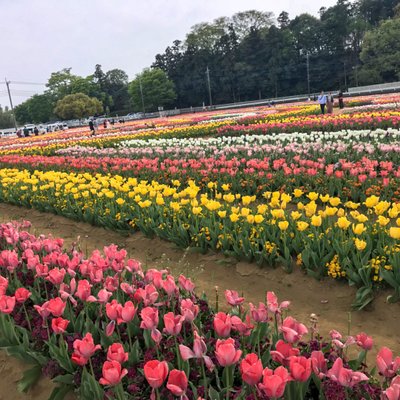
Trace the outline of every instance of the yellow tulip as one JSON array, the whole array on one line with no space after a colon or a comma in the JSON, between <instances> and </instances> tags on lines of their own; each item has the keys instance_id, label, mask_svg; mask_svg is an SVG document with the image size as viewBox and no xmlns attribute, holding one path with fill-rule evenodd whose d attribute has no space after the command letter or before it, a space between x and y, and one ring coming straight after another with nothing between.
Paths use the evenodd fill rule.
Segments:
<instances>
[{"instance_id":1,"label":"yellow tulip","mask_svg":"<svg viewBox=\"0 0 400 400\"><path fill-rule=\"evenodd\" d=\"M330 198L329 194L324 195L326 196L321 195L319 196L321 201L324 203L328 202Z\"/></svg>"},{"instance_id":2,"label":"yellow tulip","mask_svg":"<svg viewBox=\"0 0 400 400\"><path fill-rule=\"evenodd\" d=\"M341 202L341 200L337 197L333 197L329 199L329 202L332 207L337 207Z\"/></svg>"},{"instance_id":3,"label":"yellow tulip","mask_svg":"<svg viewBox=\"0 0 400 400\"><path fill-rule=\"evenodd\" d=\"M367 206L365 207L371 208L375 206L379 201L379 197L373 195L367 198L366 199L364 203Z\"/></svg>"},{"instance_id":4,"label":"yellow tulip","mask_svg":"<svg viewBox=\"0 0 400 400\"><path fill-rule=\"evenodd\" d=\"M297 230L299 231L303 231L308 228L309 224L307 222L301 221L297 221Z\"/></svg>"},{"instance_id":5,"label":"yellow tulip","mask_svg":"<svg viewBox=\"0 0 400 400\"><path fill-rule=\"evenodd\" d=\"M258 214L254 216L254 222L258 224L264 221L264 217L262 215Z\"/></svg>"},{"instance_id":6,"label":"yellow tulip","mask_svg":"<svg viewBox=\"0 0 400 400\"><path fill-rule=\"evenodd\" d=\"M192 213L195 215L199 215L201 213L202 209L202 207L192 207Z\"/></svg>"},{"instance_id":7,"label":"yellow tulip","mask_svg":"<svg viewBox=\"0 0 400 400\"><path fill-rule=\"evenodd\" d=\"M294 196L297 198L301 197L304 193L303 191L299 189L295 189L293 192Z\"/></svg>"},{"instance_id":8,"label":"yellow tulip","mask_svg":"<svg viewBox=\"0 0 400 400\"><path fill-rule=\"evenodd\" d=\"M288 229L289 223L288 221L279 221L278 224L279 229L282 231L286 231Z\"/></svg>"},{"instance_id":9,"label":"yellow tulip","mask_svg":"<svg viewBox=\"0 0 400 400\"><path fill-rule=\"evenodd\" d=\"M339 228L344 229L344 230L348 228L351 224L349 220L345 217L339 217L337 223Z\"/></svg>"},{"instance_id":10,"label":"yellow tulip","mask_svg":"<svg viewBox=\"0 0 400 400\"><path fill-rule=\"evenodd\" d=\"M233 214L230 215L230 218L231 222L236 222L240 219L239 218L238 214L233 213Z\"/></svg>"},{"instance_id":11,"label":"yellow tulip","mask_svg":"<svg viewBox=\"0 0 400 400\"><path fill-rule=\"evenodd\" d=\"M361 235L366 229L363 223L359 223L355 225L353 223L352 229L355 235Z\"/></svg>"},{"instance_id":12,"label":"yellow tulip","mask_svg":"<svg viewBox=\"0 0 400 400\"><path fill-rule=\"evenodd\" d=\"M121 198L117 198L116 201L117 204L119 205L123 205L125 202L125 200Z\"/></svg>"},{"instance_id":13,"label":"yellow tulip","mask_svg":"<svg viewBox=\"0 0 400 400\"><path fill-rule=\"evenodd\" d=\"M224 191L226 191L230 190L230 185L228 184L224 184L221 186Z\"/></svg>"},{"instance_id":14,"label":"yellow tulip","mask_svg":"<svg viewBox=\"0 0 400 400\"><path fill-rule=\"evenodd\" d=\"M284 210L280 209L273 209L272 211L271 209L271 214L274 218L278 219L282 219L286 217L285 216Z\"/></svg>"},{"instance_id":15,"label":"yellow tulip","mask_svg":"<svg viewBox=\"0 0 400 400\"><path fill-rule=\"evenodd\" d=\"M318 215L313 215L311 218L311 224L316 227L317 227L321 226L322 222L322 217L320 215L316 216Z\"/></svg>"},{"instance_id":16,"label":"yellow tulip","mask_svg":"<svg viewBox=\"0 0 400 400\"><path fill-rule=\"evenodd\" d=\"M218 215L220 218L224 218L226 217L226 213L228 212L224 211L218 211Z\"/></svg>"},{"instance_id":17,"label":"yellow tulip","mask_svg":"<svg viewBox=\"0 0 400 400\"><path fill-rule=\"evenodd\" d=\"M315 201L317 200L319 196L318 193L314 192L310 192L307 196L311 201Z\"/></svg>"},{"instance_id":18,"label":"yellow tulip","mask_svg":"<svg viewBox=\"0 0 400 400\"><path fill-rule=\"evenodd\" d=\"M377 221L379 225L383 227L387 225L390 221L390 219L383 216L384 215L379 215Z\"/></svg>"},{"instance_id":19,"label":"yellow tulip","mask_svg":"<svg viewBox=\"0 0 400 400\"><path fill-rule=\"evenodd\" d=\"M329 216L333 216L337 213L338 209L335 207L331 207L327 206L325 210L326 215Z\"/></svg>"},{"instance_id":20,"label":"yellow tulip","mask_svg":"<svg viewBox=\"0 0 400 400\"><path fill-rule=\"evenodd\" d=\"M247 222L251 224L254 223L255 217L254 219L254 215L249 214L248 216L247 214Z\"/></svg>"},{"instance_id":21,"label":"yellow tulip","mask_svg":"<svg viewBox=\"0 0 400 400\"><path fill-rule=\"evenodd\" d=\"M395 239L400 239L400 228L398 227L390 227L389 232L390 237L391 237Z\"/></svg>"},{"instance_id":22,"label":"yellow tulip","mask_svg":"<svg viewBox=\"0 0 400 400\"><path fill-rule=\"evenodd\" d=\"M361 251L365 249L367 244L366 242L357 238L355 240L355 245L357 249L357 250Z\"/></svg>"},{"instance_id":23,"label":"yellow tulip","mask_svg":"<svg viewBox=\"0 0 400 400\"><path fill-rule=\"evenodd\" d=\"M298 220L301 216L302 214L300 212L296 211L292 211L291 214L291 218L294 220Z\"/></svg>"}]
</instances>

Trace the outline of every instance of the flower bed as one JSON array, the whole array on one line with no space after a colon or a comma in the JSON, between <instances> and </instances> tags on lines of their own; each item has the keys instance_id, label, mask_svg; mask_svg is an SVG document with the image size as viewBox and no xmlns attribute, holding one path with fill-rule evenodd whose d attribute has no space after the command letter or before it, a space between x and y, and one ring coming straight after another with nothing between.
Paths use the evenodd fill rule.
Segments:
<instances>
[{"instance_id":1,"label":"flower bed","mask_svg":"<svg viewBox=\"0 0 400 400\"><path fill-rule=\"evenodd\" d=\"M228 290L224 296L230 311L224 312L218 309L220 298L216 298L217 310L212 310L205 299L194 295L195 284L182 275L177 280L165 270L143 270L137 260L126 260L126 252L113 245L104 248L104 256L97 250L87 259L77 247L68 252L64 250L62 240L43 236L36 237L28 232L29 222L4 224L0 225L0 345L9 353L32 365L19 384L21 389L28 389L43 372L59 385L53 392L52 399L61 399L70 391L75 391L81 399L188 399L297 399L304 398L393 400L398 398L400 389L399 377L400 361L386 346L379 350L373 372L367 364L367 354L373 345L373 339L364 333L347 337L332 329L329 338L321 338L318 333L318 320L313 314L307 327L287 314L289 302L279 303L274 293L269 292L263 302L247 305L237 292ZM352 360L346 355L349 347L358 348L358 355Z\"/></svg>"}]
</instances>

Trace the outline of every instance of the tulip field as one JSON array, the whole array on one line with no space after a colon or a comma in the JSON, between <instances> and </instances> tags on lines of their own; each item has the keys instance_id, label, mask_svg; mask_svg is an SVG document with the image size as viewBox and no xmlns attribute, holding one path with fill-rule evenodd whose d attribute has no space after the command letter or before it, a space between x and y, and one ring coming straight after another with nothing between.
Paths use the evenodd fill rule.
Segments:
<instances>
[{"instance_id":1,"label":"tulip field","mask_svg":"<svg viewBox=\"0 0 400 400\"><path fill-rule=\"evenodd\" d=\"M357 288L352 308L363 309L373 303L376 292L387 291L389 304L400 301L400 95L390 95L348 100L348 108L323 116L316 105L307 103L218 111L132 122L99 129L93 137L87 127L26 138L3 138L0 142L0 201L58 215L124 232L140 231L150 238L158 237L185 249L193 247L202 252L215 251L221 255L258 264L262 268L280 268L283 274L299 270L311 279L334 280ZM42 373L57 383L50 400L61 400L69 391L81 399L208 399L212 400L323 399L400 399L400 359L387 347L380 348L375 360L367 357L374 339L363 332L353 336L337 332L333 324L329 337L319 336L316 317L307 326L290 315L288 301L280 302L272 291L257 304L248 303L236 290L227 290L214 308L195 289L195 282L183 275L175 277L168 270L144 269L138 261L128 258L125 250L112 245L85 255L77 246L67 251L62 240L30 233L30 222L11 222L0 225L0 346L13 356L33 365L20 382L20 388L27 391Z\"/></svg>"}]
</instances>

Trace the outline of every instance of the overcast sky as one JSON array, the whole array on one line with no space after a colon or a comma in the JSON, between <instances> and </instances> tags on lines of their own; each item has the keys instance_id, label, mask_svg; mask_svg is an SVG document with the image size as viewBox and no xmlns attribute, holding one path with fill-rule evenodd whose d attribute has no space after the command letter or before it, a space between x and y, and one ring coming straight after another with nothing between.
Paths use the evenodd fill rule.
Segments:
<instances>
[{"instance_id":1,"label":"overcast sky","mask_svg":"<svg viewBox=\"0 0 400 400\"><path fill-rule=\"evenodd\" d=\"M191 26L197 23L210 21L221 16L230 16L237 12L252 9L274 12L276 18L283 9L293 18L299 13L306 12L316 15L321 6L332 6L336 0L282 0L278 1L254 0L71 0L0 0L0 82L4 82L4 77L11 81L46 83L51 73L66 67L72 67L72 72L78 75L85 76L93 73L95 64L101 64L104 71L115 68L124 69L131 79L145 67L150 66L156 54L161 52L176 39L184 39ZM19 104L36 91L42 90L41 86L15 85L11 85L15 104ZM8 105L4 84L0 84L0 104Z\"/></svg>"}]
</instances>

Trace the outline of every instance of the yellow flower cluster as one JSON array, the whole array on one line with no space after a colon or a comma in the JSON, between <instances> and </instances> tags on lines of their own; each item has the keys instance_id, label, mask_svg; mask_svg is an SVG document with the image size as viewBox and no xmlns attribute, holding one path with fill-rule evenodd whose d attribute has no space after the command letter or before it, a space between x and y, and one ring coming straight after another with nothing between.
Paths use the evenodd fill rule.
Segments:
<instances>
[{"instance_id":1,"label":"yellow flower cluster","mask_svg":"<svg viewBox=\"0 0 400 400\"><path fill-rule=\"evenodd\" d=\"M334 279L344 277L346 276L346 272L342 270L341 266L340 265L338 255L334 255L334 256L330 262L326 263L326 266L328 270L328 276L332 277Z\"/></svg>"}]
</instances>

